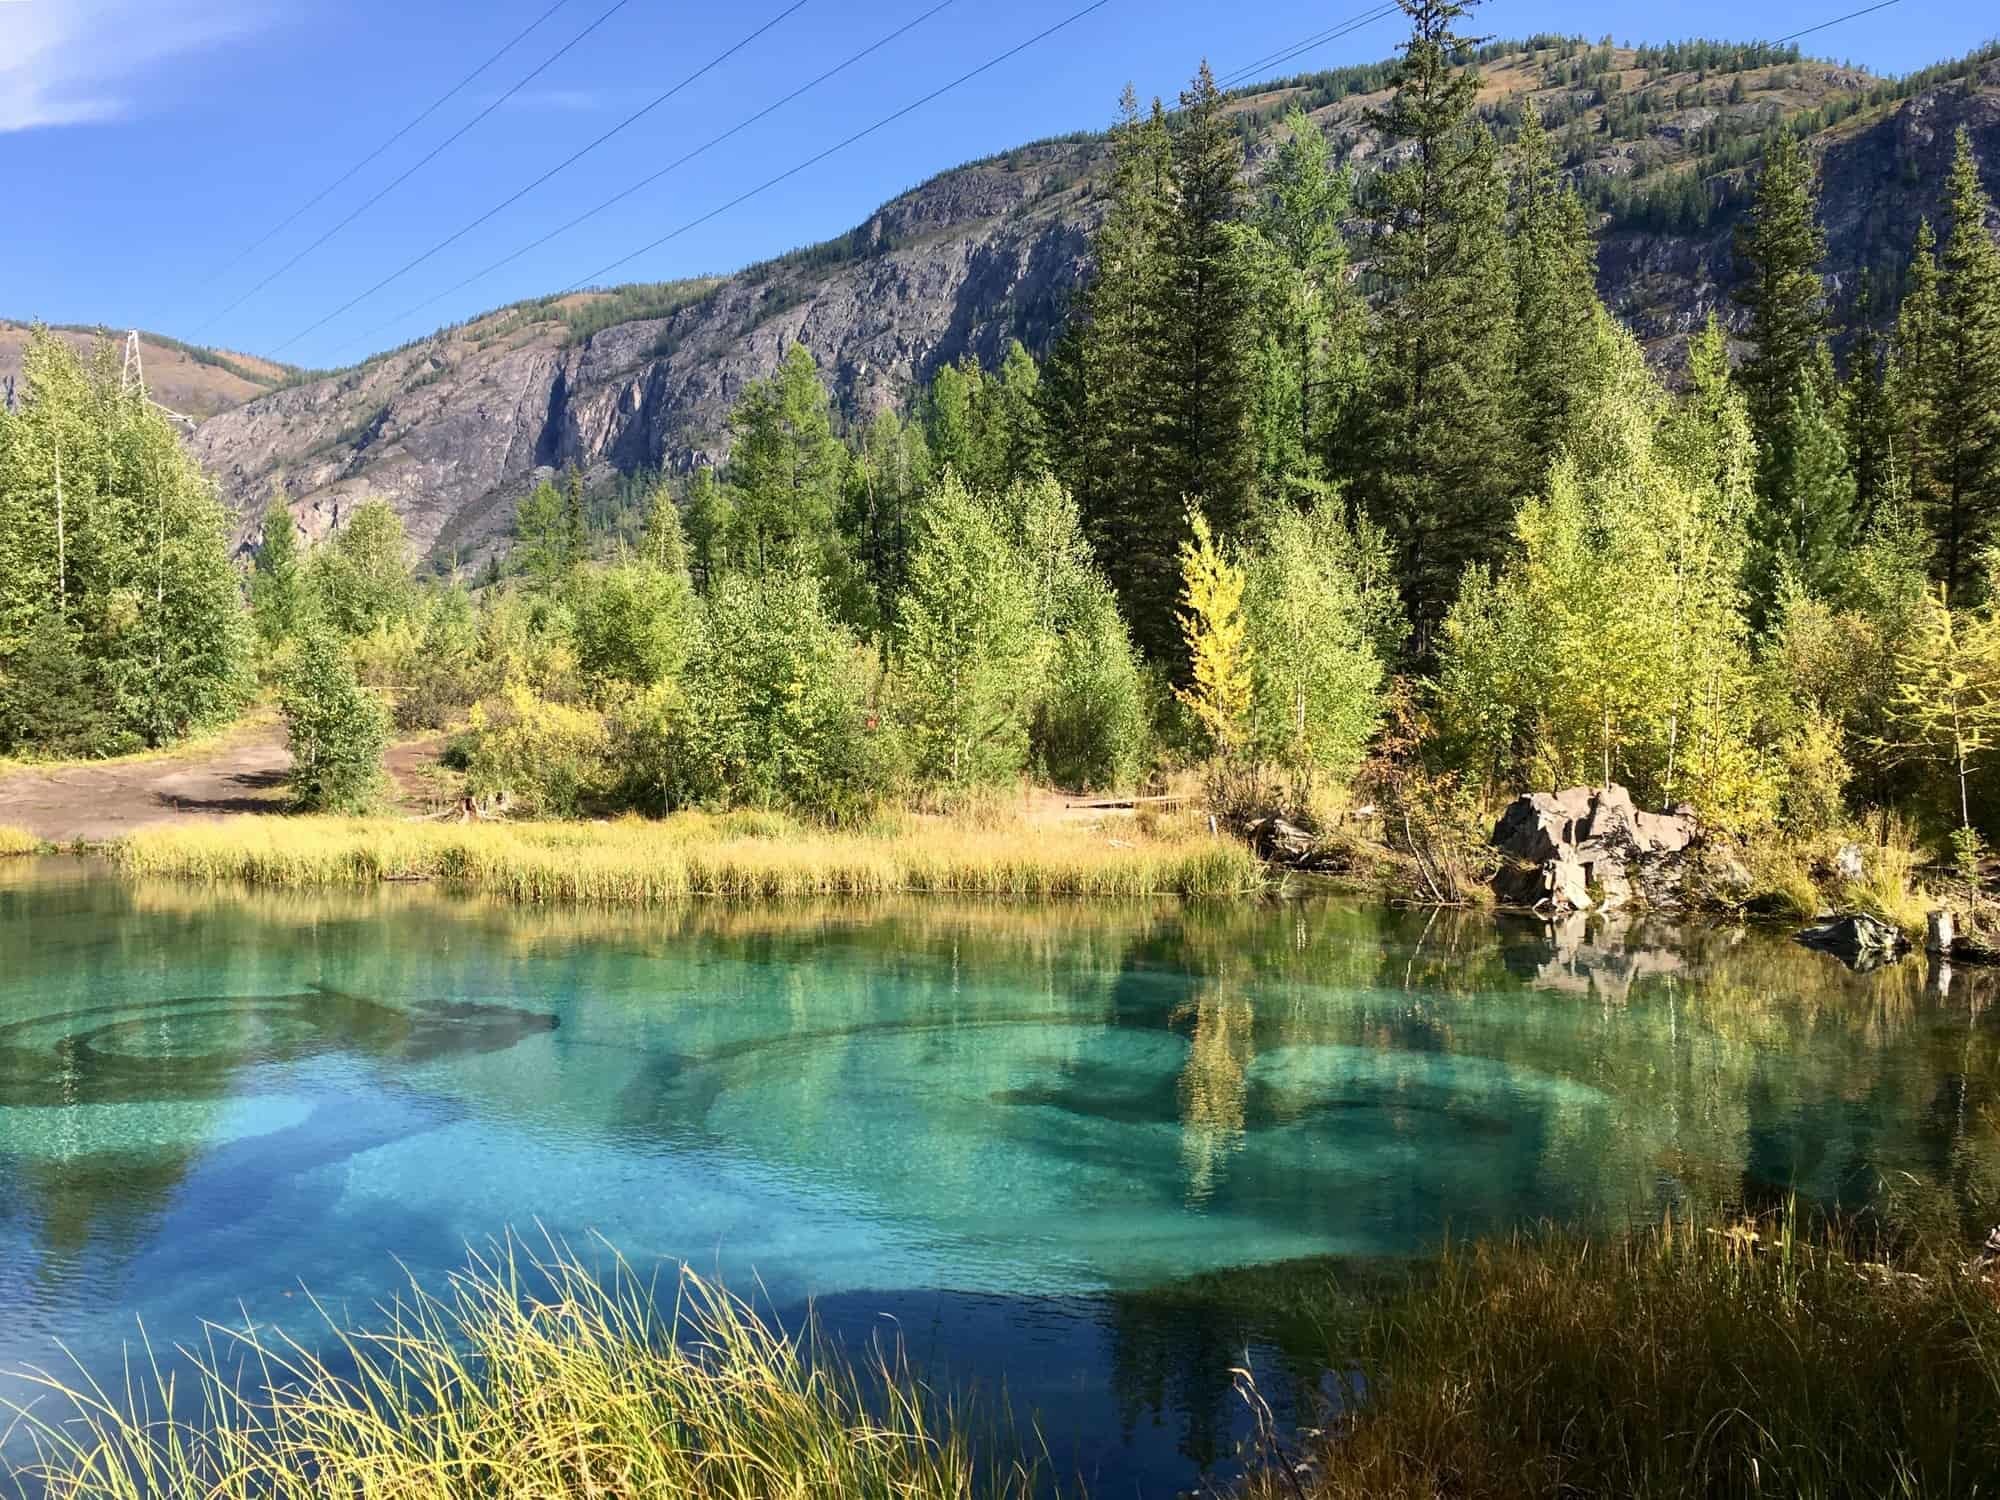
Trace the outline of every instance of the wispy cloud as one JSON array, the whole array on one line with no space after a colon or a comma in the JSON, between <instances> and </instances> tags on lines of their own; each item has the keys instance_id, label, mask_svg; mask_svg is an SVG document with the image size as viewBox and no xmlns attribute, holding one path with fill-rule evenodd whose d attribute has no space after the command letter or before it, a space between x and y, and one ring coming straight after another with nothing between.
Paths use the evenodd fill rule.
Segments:
<instances>
[{"instance_id":1,"label":"wispy cloud","mask_svg":"<svg viewBox=\"0 0 2000 1500\"><path fill-rule=\"evenodd\" d=\"M250 0L0 0L0 133L124 118L139 110L145 77L164 62L238 38L259 25L262 9Z\"/></svg>"}]
</instances>

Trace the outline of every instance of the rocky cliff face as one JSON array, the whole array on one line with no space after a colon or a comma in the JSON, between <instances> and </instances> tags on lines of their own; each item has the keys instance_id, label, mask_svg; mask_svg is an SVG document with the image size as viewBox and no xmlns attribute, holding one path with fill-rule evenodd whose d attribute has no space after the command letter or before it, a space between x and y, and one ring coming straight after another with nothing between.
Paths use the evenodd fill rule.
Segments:
<instances>
[{"instance_id":1,"label":"rocky cliff face","mask_svg":"<svg viewBox=\"0 0 2000 1500\"><path fill-rule=\"evenodd\" d=\"M339 375L266 394L204 422L190 441L232 505L247 543L270 491L282 486L307 533L321 536L366 496L387 498L435 563L472 562L505 545L515 500L545 472L575 464L594 476L718 460L727 447L726 414L747 383L769 374L794 340L812 352L848 419L906 399L936 367L969 353L991 363L1014 336L1043 352L1085 267L1107 152L1099 140L1036 144L944 174L889 203L843 240L729 277L665 315L632 319L578 338L572 327L603 293L503 309ZM1618 86L1551 83L1553 64L1529 54L1488 67L1485 103L1501 111L1528 94L1566 123L1573 172L1582 179L1696 168L1702 133L1719 119L1757 126L1868 88L1867 76L1818 64L1745 74L1750 86L1726 95L1715 81L1639 68L1623 53ZM1843 287L1863 264L1900 268L1921 215L1935 218L1956 125L1973 128L1991 182L2000 189L2000 61L1961 80L1851 117L1820 136L1831 276ZM1697 233L1659 233L1607 218L1601 237L1601 285L1608 304L1666 360L1712 310L1728 318L1735 216L1725 212ZM1245 96L1238 104L1258 125L1247 154L1253 176L1270 157L1270 117L1290 99L1310 103L1340 150L1365 171L1378 157L1362 112L1381 97L1350 92L1330 102L1301 85ZM1617 94L1656 93L1639 135L1622 139L1607 117Z\"/></svg>"}]
</instances>

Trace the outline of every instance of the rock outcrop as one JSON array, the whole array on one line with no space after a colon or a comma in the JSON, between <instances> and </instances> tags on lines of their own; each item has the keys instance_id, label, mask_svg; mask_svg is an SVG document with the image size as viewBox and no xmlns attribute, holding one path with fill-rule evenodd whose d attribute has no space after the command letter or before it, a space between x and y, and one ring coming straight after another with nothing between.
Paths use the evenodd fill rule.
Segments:
<instances>
[{"instance_id":1,"label":"rock outcrop","mask_svg":"<svg viewBox=\"0 0 2000 1500\"><path fill-rule=\"evenodd\" d=\"M1699 829L1690 809L1659 813L1638 809L1626 788L1613 784L1601 788L1580 786L1560 791L1525 794L1509 804L1496 825L1492 841L1503 855L1494 890L1504 904L1556 912L1617 908L1636 901L1651 905L1671 905L1678 889L1680 858L1694 844Z\"/></svg>"},{"instance_id":2,"label":"rock outcrop","mask_svg":"<svg viewBox=\"0 0 2000 1500\"><path fill-rule=\"evenodd\" d=\"M1854 913L1822 919L1796 933L1796 940L1803 945L1833 954L1853 969L1869 969L1897 959L1910 948L1909 939L1900 929L1867 913Z\"/></svg>"}]
</instances>

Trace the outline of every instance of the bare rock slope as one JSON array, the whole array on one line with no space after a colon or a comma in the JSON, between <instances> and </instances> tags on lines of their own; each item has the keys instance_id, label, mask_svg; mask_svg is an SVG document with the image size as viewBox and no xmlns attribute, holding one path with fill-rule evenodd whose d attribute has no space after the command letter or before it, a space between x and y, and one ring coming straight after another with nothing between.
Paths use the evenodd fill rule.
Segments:
<instances>
[{"instance_id":1,"label":"bare rock slope","mask_svg":"<svg viewBox=\"0 0 2000 1500\"><path fill-rule=\"evenodd\" d=\"M576 295L507 307L347 371L258 396L203 423L191 440L251 539L269 493L282 486L307 532L321 535L365 496L386 497L435 562L473 561L504 545L515 500L545 471L577 464L596 477L718 459L727 448L726 413L747 383L770 373L794 340L812 352L849 420L906 399L935 368L969 353L990 363L1014 336L1043 353L1084 270L1108 153L1100 137L1037 144L945 173L892 201L847 236L717 281ZM1678 73L1621 50L1580 81L1566 55L1544 47L1489 61L1482 103L1500 119L1530 95L1557 126L1573 177L1608 206L1601 225L1601 285L1608 303L1666 360L1712 310L1730 318L1731 245L1751 156L1717 149L1789 119L1851 111L1813 137L1823 164L1832 274L1843 289L1861 266L1900 267L1921 214L1935 217L1955 127L1972 127L1993 185L2000 188L2000 61L1973 62L1933 87L1889 98L1869 75L1826 64ZM1287 105L1310 107L1344 156L1365 172L1382 158L1363 111L1382 100L1379 72L1349 69L1239 96L1250 172L1269 162ZM1602 190L1608 182L1666 181L1692 174L1716 209L1695 227L1661 222Z\"/></svg>"}]
</instances>

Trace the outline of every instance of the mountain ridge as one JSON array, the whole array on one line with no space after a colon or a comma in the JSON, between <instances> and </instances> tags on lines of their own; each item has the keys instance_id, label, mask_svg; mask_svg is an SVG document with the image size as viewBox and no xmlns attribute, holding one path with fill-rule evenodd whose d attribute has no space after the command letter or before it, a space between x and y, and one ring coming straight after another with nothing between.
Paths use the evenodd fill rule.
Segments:
<instances>
[{"instance_id":1,"label":"mountain ridge","mask_svg":"<svg viewBox=\"0 0 2000 1500\"><path fill-rule=\"evenodd\" d=\"M811 351L848 421L908 398L937 366L970 355L992 364L1011 337L1044 351L1086 266L1108 151L1103 133L1080 132L1032 143L940 173L884 203L850 232L719 278L582 292L509 304L326 376L302 376L207 418L188 440L238 518L238 541L249 542L271 489L284 488L306 533L321 536L364 496L387 498L435 565L472 561L505 546L514 500L547 471L576 464L597 480L650 468L682 471L725 454L727 411L747 383L769 374L791 341ZM1565 37L1483 47L1481 107L1505 139L1528 98L1542 111L1573 181L1599 211L1599 285L1607 303L1665 363L1712 311L1734 324L1732 247L1762 137L1781 127L1803 135L1821 162L1830 296L1843 303L1864 266L1896 284L1920 215L1933 216L1955 127L1972 129L1988 182L2000 188L2000 47L1898 81L1752 44L1691 43L1622 49ZM1379 62L1262 83L1230 96L1253 179L1271 158L1287 107L1307 108L1341 156L1365 174L1387 159L1365 113L1384 99L1392 65Z\"/></svg>"}]
</instances>

